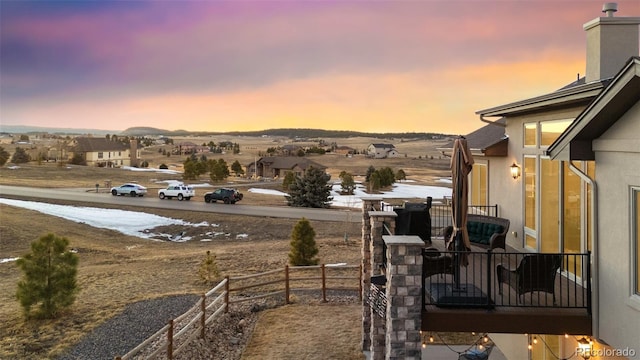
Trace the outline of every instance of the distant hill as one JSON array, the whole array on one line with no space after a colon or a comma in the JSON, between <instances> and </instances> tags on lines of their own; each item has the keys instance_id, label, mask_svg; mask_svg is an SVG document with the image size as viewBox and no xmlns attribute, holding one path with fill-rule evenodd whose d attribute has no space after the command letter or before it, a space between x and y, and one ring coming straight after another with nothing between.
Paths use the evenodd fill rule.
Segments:
<instances>
[{"instance_id":1,"label":"distant hill","mask_svg":"<svg viewBox=\"0 0 640 360\"><path fill-rule=\"evenodd\" d=\"M437 133L420 133L416 132L400 133L370 133L351 131L295 128L271 129L255 131L217 132L174 130L172 131L150 127L133 127L127 129L122 132L123 135L135 136L150 135L183 136L205 136L218 135L241 136L253 136L258 137L262 136L285 137L294 139L297 138L338 138L361 137L388 138L398 138L425 139L440 138L449 135Z\"/></svg>"},{"instance_id":2,"label":"distant hill","mask_svg":"<svg viewBox=\"0 0 640 360\"><path fill-rule=\"evenodd\" d=\"M98 135L115 134L120 132L117 130L90 129L70 128L39 127L35 126L7 125L0 124L0 132L11 133L15 134L44 133L54 134L75 135L88 135L86 134Z\"/></svg>"},{"instance_id":3,"label":"distant hill","mask_svg":"<svg viewBox=\"0 0 640 360\"><path fill-rule=\"evenodd\" d=\"M64 134L73 135L84 135L88 134L97 135L115 134L119 135L136 136L156 136L160 135L169 136L205 136L218 135L241 136L253 136L258 137L262 136L283 137L294 139L333 138L366 137L370 137L384 139L388 139L392 138L397 139L432 139L445 137L450 135L437 133L421 132L389 133L370 133L353 131L315 129L291 128L271 129L256 131L215 132L176 130L169 130L150 127L132 127L123 131L115 130L84 129L62 128L9 125L0 125L0 132L15 133L21 134L36 133Z\"/></svg>"}]
</instances>

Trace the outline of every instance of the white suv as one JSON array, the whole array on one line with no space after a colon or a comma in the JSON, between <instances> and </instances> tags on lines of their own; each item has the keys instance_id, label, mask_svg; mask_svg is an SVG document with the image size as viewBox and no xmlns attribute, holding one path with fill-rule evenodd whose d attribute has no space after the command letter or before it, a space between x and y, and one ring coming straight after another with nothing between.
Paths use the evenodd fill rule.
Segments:
<instances>
[{"instance_id":1,"label":"white suv","mask_svg":"<svg viewBox=\"0 0 640 360\"><path fill-rule=\"evenodd\" d=\"M170 185L165 189L158 190L158 195L160 199L171 199L174 197L181 201L183 200L189 200L195 195L195 191L193 187L182 184L176 185Z\"/></svg>"}]
</instances>

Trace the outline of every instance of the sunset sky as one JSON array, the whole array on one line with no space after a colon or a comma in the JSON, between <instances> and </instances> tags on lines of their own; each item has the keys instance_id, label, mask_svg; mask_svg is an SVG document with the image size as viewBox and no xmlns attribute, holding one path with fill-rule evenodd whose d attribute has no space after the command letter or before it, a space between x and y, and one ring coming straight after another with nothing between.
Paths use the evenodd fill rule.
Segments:
<instances>
[{"instance_id":1,"label":"sunset sky","mask_svg":"<svg viewBox=\"0 0 640 360\"><path fill-rule=\"evenodd\" d=\"M151 126L169 130L238 131L283 128L312 128L374 132L439 132L462 135L482 126L475 111L558 90L585 73L586 34L581 25L601 15L603 1L582 0L530 1L431 1L427 0L397 1L211 1L0 1L0 124L121 130L135 126ZM640 16L640 1L619 1L616 16Z\"/></svg>"}]
</instances>

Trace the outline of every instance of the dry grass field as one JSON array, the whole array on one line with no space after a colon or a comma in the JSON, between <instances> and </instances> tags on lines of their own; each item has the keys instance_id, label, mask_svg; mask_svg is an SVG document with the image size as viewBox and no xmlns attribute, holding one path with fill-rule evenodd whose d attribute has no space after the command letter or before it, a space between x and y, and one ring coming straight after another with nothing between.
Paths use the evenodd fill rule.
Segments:
<instances>
[{"instance_id":1,"label":"dry grass field","mask_svg":"<svg viewBox=\"0 0 640 360\"><path fill-rule=\"evenodd\" d=\"M174 294L201 293L208 289L197 278L197 269L207 250L215 254L222 275L245 275L283 267L287 262L290 233L297 219L258 218L191 212L185 213L166 210L144 210L163 216L182 219L194 223L205 221L220 224L221 228L239 229L248 234L248 239L222 239L209 242L190 242L178 243L147 240L64 220L32 211L0 205L0 258L16 257L27 253L31 242L49 232L68 238L80 257L78 280L81 289L76 302L68 313L55 320L24 322L14 295L20 273L14 262L0 263L0 344L0 359L33 359L54 358L96 326L123 310L126 305L141 300ZM295 304L266 312L261 317L246 353L246 359L260 358L260 354L271 354L276 358L287 358L286 353L303 354L311 352L330 351L336 351L334 358L358 358L360 337L359 306L335 307L331 310L309 305ZM0 184L40 187L66 187L94 189L96 183L102 187L107 179L115 185L122 182L135 181L149 187L152 197L161 185L158 181L179 179L176 175L91 167L63 166L53 163L31 163L14 169L0 168ZM328 166L334 180L342 169L361 176L370 165L404 170L409 178L423 184L434 184L437 179L448 176L449 159L441 158L437 149L444 142L410 141L401 142L387 141L395 144L399 152L408 156L393 159L371 160L358 155L351 158L334 155L315 156L313 160ZM349 264L360 264L360 224L312 222L320 252L320 263L345 262ZM243 150L241 155L221 154L229 164L238 159L243 165L250 162L269 146L282 145L286 140L278 139L220 137L188 140L197 143L228 140L239 143ZM329 349L302 335L307 327L313 327L318 322L331 322L330 330L345 340ZM161 156L156 148L145 150L143 157L154 168L163 162L178 170L183 160L174 155L168 158ZM284 205L283 198L245 192L244 204ZM333 139L339 144L363 150L369 143L384 141L364 138L360 139ZM230 178L221 186L231 183L238 188L257 185L242 178ZM259 186L278 188L278 184L264 182ZM204 176L194 183L207 183L208 177ZM325 316L314 316L314 312L322 312ZM56 203L74 204L71 200ZM350 241L344 242L345 233ZM199 195L194 201L202 201Z\"/></svg>"}]
</instances>

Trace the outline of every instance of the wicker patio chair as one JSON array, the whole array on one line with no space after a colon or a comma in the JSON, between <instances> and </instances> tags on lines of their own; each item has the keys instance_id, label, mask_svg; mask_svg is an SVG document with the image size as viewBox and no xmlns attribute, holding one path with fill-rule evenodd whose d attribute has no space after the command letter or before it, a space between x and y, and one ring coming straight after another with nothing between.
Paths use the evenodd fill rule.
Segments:
<instances>
[{"instance_id":1,"label":"wicker patio chair","mask_svg":"<svg viewBox=\"0 0 640 360\"><path fill-rule=\"evenodd\" d=\"M562 263L562 256L558 254L528 254L523 257L518 267L514 270L508 268L501 264L497 265L496 270L497 274L499 294L502 294L502 283L506 283L517 292L517 301L519 302L520 296L528 292L539 291L550 293L553 297L553 304L556 305L555 290L555 280L556 274Z\"/></svg>"}]
</instances>

